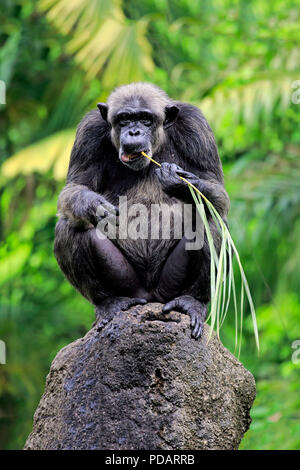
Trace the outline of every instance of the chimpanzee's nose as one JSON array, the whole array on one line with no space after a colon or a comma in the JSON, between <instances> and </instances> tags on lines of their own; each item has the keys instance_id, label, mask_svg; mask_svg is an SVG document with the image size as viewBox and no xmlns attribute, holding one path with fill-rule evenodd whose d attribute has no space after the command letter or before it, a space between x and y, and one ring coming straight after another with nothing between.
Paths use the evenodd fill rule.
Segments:
<instances>
[{"instance_id":1,"label":"chimpanzee's nose","mask_svg":"<svg viewBox=\"0 0 300 470\"><path fill-rule=\"evenodd\" d=\"M129 130L129 135L132 136L136 136L140 135L140 130L136 129L138 130Z\"/></svg>"}]
</instances>

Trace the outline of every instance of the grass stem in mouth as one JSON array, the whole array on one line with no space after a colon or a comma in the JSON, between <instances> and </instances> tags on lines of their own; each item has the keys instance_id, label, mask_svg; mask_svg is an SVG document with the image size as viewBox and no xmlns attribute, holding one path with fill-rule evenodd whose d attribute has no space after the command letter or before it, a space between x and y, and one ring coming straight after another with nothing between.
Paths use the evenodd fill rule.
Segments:
<instances>
[{"instance_id":1,"label":"grass stem in mouth","mask_svg":"<svg viewBox=\"0 0 300 470\"><path fill-rule=\"evenodd\" d=\"M142 150L141 154L147 158L158 166L161 167L161 164L156 161L149 156L144 152Z\"/></svg>"}]
</instances>

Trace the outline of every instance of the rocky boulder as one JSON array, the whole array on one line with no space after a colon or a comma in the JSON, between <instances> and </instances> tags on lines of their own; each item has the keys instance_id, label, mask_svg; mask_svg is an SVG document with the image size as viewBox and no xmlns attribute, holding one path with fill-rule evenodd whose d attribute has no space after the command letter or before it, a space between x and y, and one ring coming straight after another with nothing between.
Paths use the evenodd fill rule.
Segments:
<instances>
[{"instance_id":1,"label":"rocky boulder","mask_svg":"<svg viewBox=\"0 0 300 470\"><path fill-rule=\"evenodd\" d=\"M188 317L173 311L167 315L161 314L161 304L147 304L119 313L100 332L94 327L82 338L63 348L54 359L47 379L45 392L35 413L33 430L26 443L25 449L87 449L136 450L140 449L157 450L237 449L242 438L250 424L249 412L255 397L255 384L253 376L222 344L214 333L208 342L209 326L205 327L203 337L197 341L191 338Z\"/></svg>"}]
</instances>

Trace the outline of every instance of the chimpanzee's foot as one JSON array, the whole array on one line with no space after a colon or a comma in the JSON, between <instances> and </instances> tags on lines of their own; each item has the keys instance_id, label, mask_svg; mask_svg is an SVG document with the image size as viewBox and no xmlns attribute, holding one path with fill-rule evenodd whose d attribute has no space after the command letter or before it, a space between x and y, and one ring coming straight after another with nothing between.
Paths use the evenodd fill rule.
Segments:
<instances>
[{"instance_id":1,"label":"chimpanzee's foot","mask_svg":"<svg viewBox=\"0 0 300 470\"><path fill-rule=\"evenodd\" d=\"M201 302L197 300L194 297L187 295L181 296L174 299L165 304L162 310L165 314L173 310L189 315L191 320L192 337L198 339L202 335L204 322L207 314L207 304Z\"/></svg>"},{"instance_id":2,"label":"chimpanzee's foot","mask_svg":"<svg viewBox=\"0 0 300 470\"><path fill-rule=\"evenodd\" d=\"M142 298L117 297L116 297L109 297L104 299L95 307L96 319L97 330L100 331L107 323L111 321L115 314L121 311L126 310L131 307L135 305L142 305L147 303L147 300Z\"/></svg>"}]
</instances>

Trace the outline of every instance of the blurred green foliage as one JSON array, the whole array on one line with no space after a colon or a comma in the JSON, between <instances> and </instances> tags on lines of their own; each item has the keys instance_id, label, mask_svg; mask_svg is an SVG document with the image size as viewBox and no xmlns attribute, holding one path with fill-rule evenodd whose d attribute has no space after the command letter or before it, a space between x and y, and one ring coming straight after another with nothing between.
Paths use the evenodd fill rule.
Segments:
<instances>
[{"instance_id":1,"label":"blurred green foliage","mask_svg":"<svg viewBox=\"0 0 300 470\"><path fill-rule=\"evenodd\" d=\"M0 80L5 81L7 90L6 105L0 104L0 258L0 338L7 344L7 365L0 365L0 448L21 449L31 428L33 413L41 395L50 362L60 348L84 334L93 321L93 309L64 279L52 255L57 196L62 186L76 125L86 111L105 98L115 85L141 79L153 82L165 89L173 98L192 102L202 108L216 135L224 168L227 189L231 197L230 228L243 262L257 309L261 348L260 356L256 353L250 316L246 314L241 359L257 380L257 398L252 412L253 422L241 445L243 449L300 449L299 365L292 362L292 342L300 338L299 324L300 312L299 284L300 278L300 106L292 102L293 84L300 76L300 14L298 1L236 0L129 0L125 1L87 0L2 0L0 15ZM222 331L222 341L233 350L234 322L229 315Z\"/></svg>"}]
</instances>

